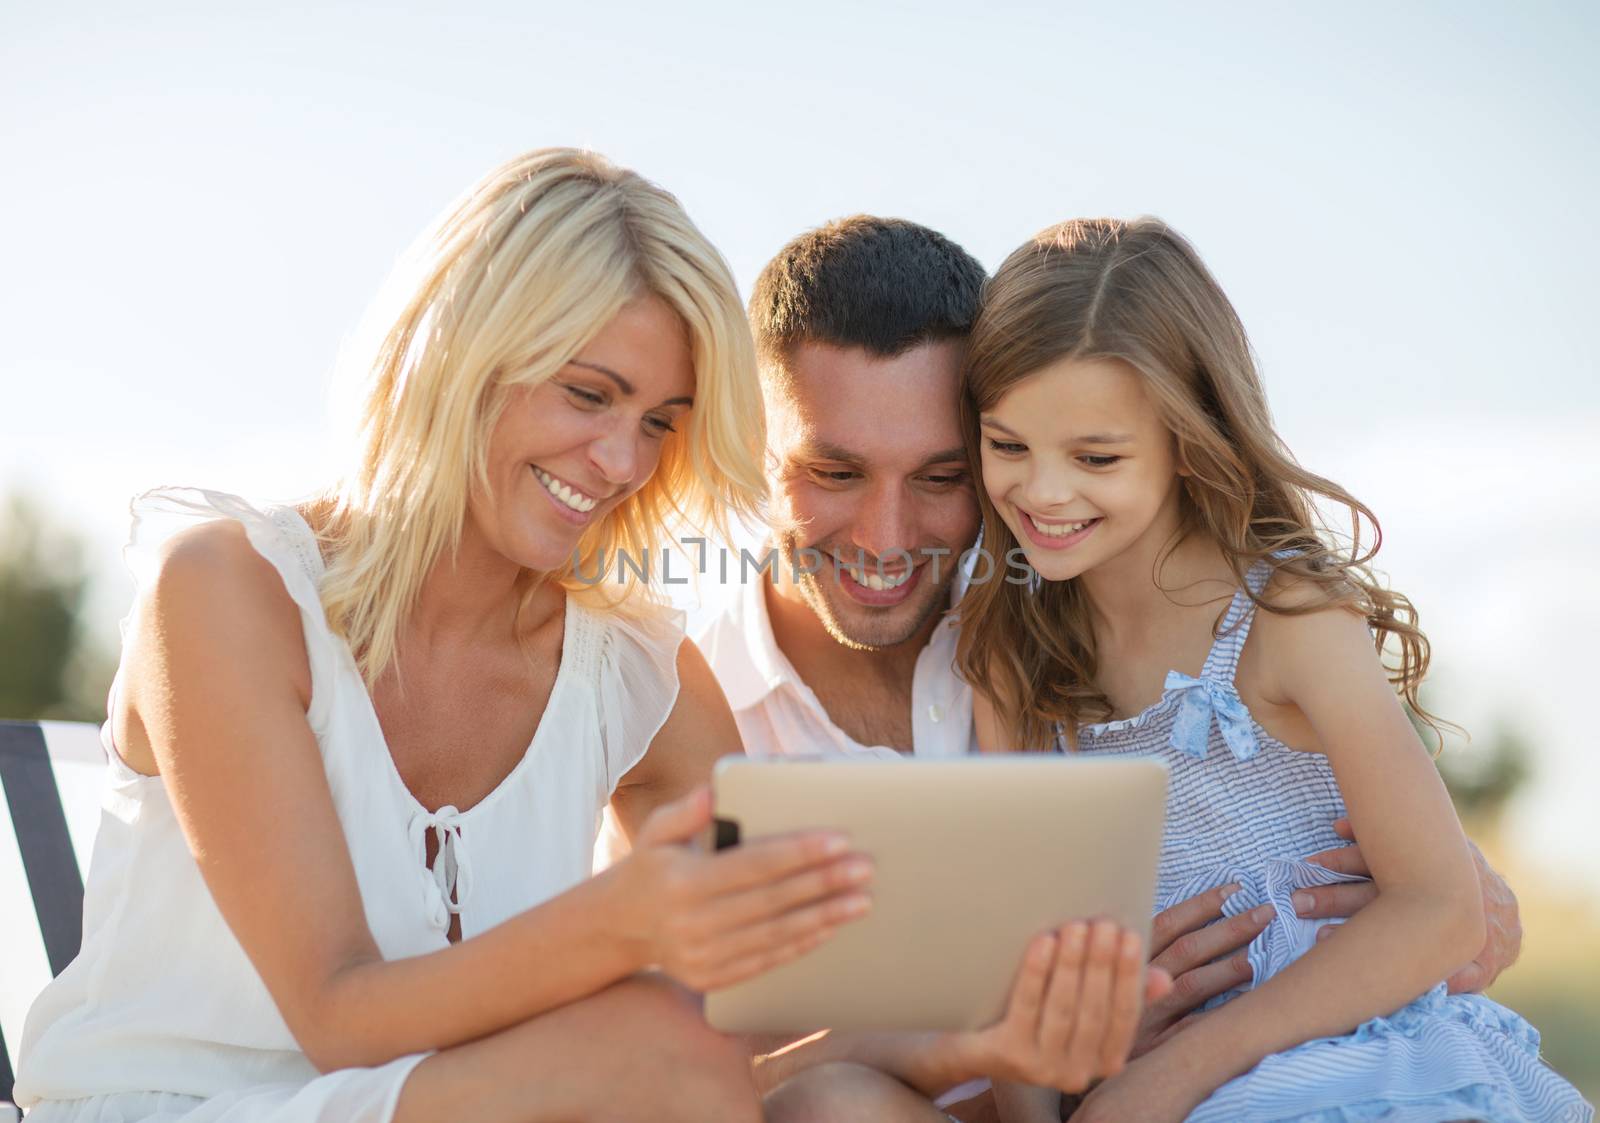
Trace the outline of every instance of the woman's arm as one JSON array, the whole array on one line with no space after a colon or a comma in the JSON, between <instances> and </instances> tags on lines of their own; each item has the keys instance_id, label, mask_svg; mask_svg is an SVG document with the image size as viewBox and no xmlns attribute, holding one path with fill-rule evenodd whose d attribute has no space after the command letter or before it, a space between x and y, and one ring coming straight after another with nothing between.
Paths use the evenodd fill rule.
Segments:
<instances>
[{"instance_id":1,"label":"woman's arm","mask_svg":"<svg viewBox=\"0 0 1600 1123\"><path fill-rule=\"evenodd\" d=\"M740 854L700 856L681 844L710 813L702 793L668 805L640 830L636 853L612 870L478 936L425 956L385 962L367 925L355 874L328 786L319 749L305 716L312 686L298 612L271 566L254 551L239 528L219 521L175 537L139 608L114 727L119 747L132 768L160 774L207 887L309 1059L321 1069L381 1063L403 1054L470 1041L594 992L648 965L720 948L731 935L758 949L722 969L743 970L755 954L771 954L774 892L787 891L788 913L819 883L838 876L843 840L819 833L740 848ZM790 944L815 937L824 917L785 928Z\"/></svg>"},{"instance_id":2,"label":"woman's arm","mask_svg":"<svg viewBox=\"0 0 1600 1123\"><path fill-rule=\"evenodd\" d=\"M667 902L671 903L677 868L753 863L763 869L765 849L774 844L791 845L792 839L760 840L714 855L695 846L705 839L713 818L709 782L713 764L724 755L742 753L742 742L722 689L694 642L685 640L676 654L680 691L672 711L644 755L619 784L610 804L631 850L629 858L599 876L600 882L640 864L668 884ZM655 928L646 965L657 967L691 989L702 992L726 986L797 958L821 944L841 925L867 915L872 866L865 857L842 851L778 881L752 886L739 897L726 897L702 909L653 907L643 913ZM666 817L674 823L672 841L689 845L668 853L646 845ZM842 848L847 840L831 836Z\"/></svg>"},{"instance_id":3,"label":"woman's arm","mask_svg":"<svg viewBox=\"0 0 1600 1123\"><path fill-rule=\"evenodd\" d=\"M676 662L680 690L675 705L642 758L621 780L611 799L611 810L626 839L631 844L647 818L661 805L682 797L709 781L716 761L725 755L743 755L744 749L731 709L707 661L692 640L684 639L678 650Z\"/></svg>"},{"instance_id":4,"label":"woman's arm","mask_svg":"<svg viewBox=\"0 0 1600 1123\"><path fill-rule=\"evenodd\" d=\"M1393 1010L1439 982L1477 953L1485 937L1476 871L1450 801L1435 766L1400 707L1361 618L1345 610L1334 609L1298 616L1260 614L1255 625L1261 666L1272 669L1271 695L1300 708L1331 764L1379 890L1377 899L1345 923L1337 940L1324 941L1262 985L1229 1002L1129 1067L1130 1086L1150 1076L1175 1099L1166 1104L1184 1111L1223 1082L1272 1053L1316 1037L1347 1033L1369 1018ZM1106 1108L1124 1094L1109 1086L1088 1101L1089 1118L1113 1118L1130 1107Z\"/></svg>"}]
</instances>

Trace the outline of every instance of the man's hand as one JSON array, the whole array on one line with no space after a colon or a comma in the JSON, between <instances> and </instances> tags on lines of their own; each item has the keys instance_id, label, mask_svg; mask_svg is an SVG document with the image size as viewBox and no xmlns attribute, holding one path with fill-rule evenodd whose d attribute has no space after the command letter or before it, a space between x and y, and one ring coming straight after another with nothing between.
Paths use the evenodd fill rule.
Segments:
<instances>
[{"instance_id":1,"label":"man's hand","mask_svg":"<svg viewBox=\"0 0 1600 1123\"><path fill-rule=\"evenodd\" d=\"M1200 1016L1192 1012L1210 998L1250 981L1251 973L1244 948L1267 926L1275 912L1269 904L1231 918L1223 918L1222 903L1240 886L1230 883L1185 900L1160 913L1152 920L1151 965L1161 968L1174 979L1170 993L1149 1003L1145 1010L1133 1045L1133 1056L1138 1057Z\"/></svg>"},{"instance_id":2,"label":"man's hand","mask_svg":"<svg viewBox=\"0 0 1600 1123\"><path fill-rule=\"evenodd\" d=\"M1489 986L1519 955L1522 938L1519 906L1510 887L1489 865L1479 849L1468 840L1477 867L1484 904L1487 939L1478 956L1446 981L1449 993L1477 993ZM1378 888L1369 881L1295 891L1296 914L1306 918L1342 918L1352 915L1376 896ZM1339 819L1332 825L1339 836L1351 840L1352 845L1314 854L1308 860L1336 871L1366 878L1371 876L1347 819ZM1331 925L1318 932L1318 939L1329 938L1338 928Z\"/></svg>"}]
</instances>

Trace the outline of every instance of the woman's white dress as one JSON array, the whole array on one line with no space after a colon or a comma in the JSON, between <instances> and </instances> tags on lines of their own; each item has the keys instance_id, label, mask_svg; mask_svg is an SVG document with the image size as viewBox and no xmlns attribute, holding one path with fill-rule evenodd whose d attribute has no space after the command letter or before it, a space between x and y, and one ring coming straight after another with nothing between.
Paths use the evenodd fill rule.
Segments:
<instances>
[{"instance_id":1,"label":"woman's white dress","mask_svg":"<svg viewBox=\"0 0 1600 1123\"><path fill-rule=\"evenodd\" d=\"M200 490L163 488L135 499L127 559L140 585L152 578L162 542L187 527L215 519L237 519L255 549L275 567L300 610L311 672L312 697L308 712L359 884L367 921L385 958L394 959L443 949L453 911L467 939L586 879L601 815L620 778L639 760L677 700L676 653L683 634L675 617L643 622L591 611L568 598L559 670L542 721L522 758L501 784L472 808L428 810L413 798L394 767L368 693L346 644L329 629L316 592L323 566L314 534L292 507L259 509L234 496ZM294 1041L267 990L209 894L181 832L161 779L132 772L117 756L108 724L102 734L111 774L86 886L81 954L34 1002L22 1037L16 1095L32 1123L262 1123L388 1123L404 1081L426 1054L398 1058L382 1066L319 1074ZM428 833L440 843L432 870L424 862Z\"/></svg>"}]
</instances>

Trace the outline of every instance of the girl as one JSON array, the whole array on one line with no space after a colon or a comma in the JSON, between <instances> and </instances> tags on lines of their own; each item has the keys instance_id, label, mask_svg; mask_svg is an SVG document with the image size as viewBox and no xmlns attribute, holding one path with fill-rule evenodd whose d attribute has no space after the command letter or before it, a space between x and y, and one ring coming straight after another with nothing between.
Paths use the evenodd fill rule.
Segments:
<instances>
[{"instance_id":1,"label":"girl","mask_svg":"<svg viewBox=\"0 0 1600 1123\"><path fill-rule=\"evenodd\" d=\"M1408 601L1375 581L1359 539L1372 513L1336 485L1300 469L1275 435L1245 334L1232 307L1188 243L1157 221L1077 220L1046 230L1010 256L990 283L971 344L963 421L970 454L983 476L984 547L996 558L1020 545L1040 580L1032 587L997 581L972 587L963 604L959 665L981 694L976 717L985 749L1065 747L1079 753L1160 755L1172 769L1157 909L1216 885L1235 885L1229 913L1267 907L1276 917L1248 949L1254 981L1092 1091L1075 1120L1590 1120L1593 1110L1537 1057L1538 1034L1514 1013L1480 996L1447 996L1440 981L1479 950L1483 927L1473 863L1439 775L1395 695L1415 707L1429 649ZM1295 917L1294 891L1344 878L1298 857L1341 844L1328 825L1348 813L1380 893L1334 940L1317 940L1320 923ZM1001 1096L1011 1119L1057 1118L1055 1100L1008 1087ZM1349 512L1353 540L1343 550L1321 529L1314 499Z\"/></svg>"}]
</instances>

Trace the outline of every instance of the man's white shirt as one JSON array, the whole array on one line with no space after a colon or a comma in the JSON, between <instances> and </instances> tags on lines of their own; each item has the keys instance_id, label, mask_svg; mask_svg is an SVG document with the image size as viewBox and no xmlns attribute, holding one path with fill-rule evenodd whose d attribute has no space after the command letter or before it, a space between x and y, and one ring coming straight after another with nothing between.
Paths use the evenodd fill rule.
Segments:
<instances>
[{"instance_id":1,"label":"man's white shirt","mask_svg":"<svg viewBox=\"0 0 1600 1123\"><path fill-rule=\"evenodd\" d=\"M900 758L902 754L890 746L861 744L833 722L811 688L800 677L776 643L767 606L764 579L741 584L729 606L708 622L695 638L729 700L748 756L761 757L785 754L839 753L880 758ZM958 631L954 615L947 615L938 625L916 660L912 693L913 754L925 760L958 757L974 750L971 688L957 674L954 663Z\"/></svg>"}]
</instances>

